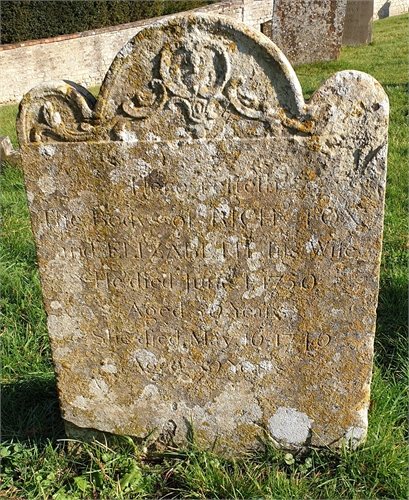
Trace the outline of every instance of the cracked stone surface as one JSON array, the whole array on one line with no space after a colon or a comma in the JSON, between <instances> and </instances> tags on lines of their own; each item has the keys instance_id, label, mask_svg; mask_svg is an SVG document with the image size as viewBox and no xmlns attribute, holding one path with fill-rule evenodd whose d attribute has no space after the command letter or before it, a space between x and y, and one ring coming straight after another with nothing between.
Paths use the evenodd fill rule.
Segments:
<instances>
[{"instance_id":1,"label":"cracked stone surface","mask_svg":"<svg viewBox=\"0 0 409 500\"><path fill-rule=\"evenodd\" d=\"M143 30L124 47L112 64L96 101L86 90L70 82L54 82L33 89L22 100L18 123L22 160L63 418L69 431L91 429L143 438L153 431L153 440L182 443L193 425L198 442L210 446L217 438L220 449L237 455L257 446L260 435L288 448L338 446L347 438L355 445L365 439L371 377L383 220L387 143L388 100L381 86L371 76L351 70L332 75L305 103L295 73L279 49L263 35L230 20L199 15L178 16Z\"/></svg>"}]
</instances>

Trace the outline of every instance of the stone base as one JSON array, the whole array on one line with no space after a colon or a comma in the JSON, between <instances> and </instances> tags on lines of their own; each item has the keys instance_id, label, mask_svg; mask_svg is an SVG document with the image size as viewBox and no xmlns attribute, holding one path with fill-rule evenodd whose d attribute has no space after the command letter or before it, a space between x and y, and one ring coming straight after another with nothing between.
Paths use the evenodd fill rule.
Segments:
<instances>
[{"instance_id":1,"label":"stone base","mask_svg":"<svg viewBox=\"0 0 409 500\"><path fill-rule=\"evenodd\" d=\"M70 448L74 447L75 441L87 443L98 442L111 446L119 444L125 440L132 439L133 443L144 453L155 453L162 452L171 445L174 445L172 438L172 434L164 432L160 433L155 430L143 438L114 434L90 428L83 428L76 425L71 422L64 420L65 433L69 441L68 446ZM188 440L192 441L192 436L187 436Z\"/></svg>"}]
</instances>

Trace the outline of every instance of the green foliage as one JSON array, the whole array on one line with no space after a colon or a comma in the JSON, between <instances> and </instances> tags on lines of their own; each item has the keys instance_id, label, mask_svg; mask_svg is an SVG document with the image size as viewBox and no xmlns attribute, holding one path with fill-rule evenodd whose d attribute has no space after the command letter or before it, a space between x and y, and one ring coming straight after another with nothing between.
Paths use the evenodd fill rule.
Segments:
<instances>
[{"instance_id":1,"label":"green foliage","mask_svg":"<svg viewBox=\"0 0 409 500\"><path fill-rule=\"evenodd\" d=\"M137 445L131 438L119 437L111 444L95 442L89 444L63 440L64 430L60 415L35 259L35 251L26 204L21 170L5 165L2 174L1 207L3 219L1 295L2 319L2 444L0 448L2 490L0 497L62 500L100 498L108 499L171 498L362 499L408 499L407 394L408 369L407 350L407 217L408 99L406 91L407 71L407 15L375 22L374 41L370 46L344 49L338 62L298 67L297 71L307 96L328 76L338 70L350 68L372 73L387 90L391 105L385 226L374 363L367 443L354 451L313 450L304 455L292 454L277 450L266 440L260 450L240 459L228 459L217 455L215 451L199 449L193 441L184 449L168 449L163 455L147 456L143 443ZM16 106L0 108L2 133L13 137Z\"/></svg>"},{"instance_id":2,"label":"green foliage","mask_svg":"<svg viewBox=\"0 0 409 500\"><path fill-rule=\"evenodd\" d=\"M306 454L291 454L277 450L268 442L264 442L264 450L258 453L254 453L241 460L226 460L208 451L198 450L193 445L187 450L179 450L168 454L165 460L165 465L170 488L178 492L181 498L208 498L329 499L371 499L386 498L403 499L408 497L406 471L408 459L405 432L405 425L407 406L406 385L393 382L389 383L382 379L381 371L376 368L372 390L374 401L370 417L367 443L352 453L345 448L338 452L330 450L312 450Z\"/></svg>"},{"instance_id":3,"label":"green foliage","mask_svg":"<svg viewBox=\"0 0 409 500\"><path fill-rule=\"evenodd\" d=\"M1 0L1 44L15 43L27 40L46 38L117 25L188 10L206 5L216 0L189 0L185 1L175 0L90 0L86 1L70 0Z\"/></svg>"},{"instance_id":4,"label":"green foliage","mask_svg":"<svg viewBox=\"0 0 409 500\"><path fill-rule=\"evenodd\" d=\"M18 498L36 499L41 498L58 500L100 498L134 498L155 497L153 493L161 487L162 479L159 467L144 464L131 440L119 440L112 448L103 443L84 444L73 441L63 441L56 445L49 441L39 444L31 444L8 441L4 442L0 450L3 466L1 475L4 490L11 495L18 493Z\"/></svg>"},{"instance_id":5,"label":"green foliage","mask_svg":"<svg viewBox=\"0 0 409 500\"><path fill-rule=\"evenodd\" d=\"M0 297L2 328L2 351L3 355L2 370L2 379L17 378L27 371L28 365L31 372L42 372L51 370L50 352L46 329L46 325L38 273L36 266L36 254L25 195L23 178L21 170L6 166L3 171L2 182L2 194L0 200L0 206L3 217L2 234L2 243L0 252L0 277L2 292Z\"/></svg>"},{"instance_id":6,"label":"green foliage","mask_svg":"<svg viewBox=\"0 0 409 500\"><path fill-rule=\"evenodd\" d=\"M208 4L215 3L216 0L206 2L198 0L170 0L162 2L162 6L163 10L161 15L166 15L175 13L182 12L202 7Z\"/></svg>"},{"instance_id":7,"label":"green foliage","mask_svg":"<svg viewBox=\"0 0 409 500\"><path fill-rule=\"evenodd\" d=\"M16 117L18 109L18 104L14 104L6 106L0 106L0 136L8 136L10 139L14 147L18 147L18 143L16 129Z\"/></svg>"}]
</instances>

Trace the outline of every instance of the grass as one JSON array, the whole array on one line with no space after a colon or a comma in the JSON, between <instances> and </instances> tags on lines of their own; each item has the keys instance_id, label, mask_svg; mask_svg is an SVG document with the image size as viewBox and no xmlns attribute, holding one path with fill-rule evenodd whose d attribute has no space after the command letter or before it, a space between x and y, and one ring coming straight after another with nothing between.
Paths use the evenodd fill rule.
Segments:
<instances>
[{"instance_id":1,"label":"grass","mask_svg":"<svg viewBox=\"0 0 409 500\"><path fill-rule=\"evenodd\" d=\"M407 356L407 162L408 158L407 37L407 15L377 21L374 26L374 42L369 46L343 49L340 61L296 67L307 99L326 77L341 69L358 69L372 74L384 87L390 97L391 111L385 226L375 350L375 361L367 442L353 452L313 451L303 456L293 456L274 449L267 442L263 451L252 454L241 460L226 460L209 450L197 449L193 442L184 449L171 449L156 457L146 457L143 448L135 445L130 438L123 437L110 444L94 442L90 444L66 441L59 410L38 274L35 263L35 251L26 204L21 170L5 165L2 174L1 210L3 215L2 265L2 380L3 386L2 445L0 451L2 462L0 497L36 499L129 498L203 498L351 499L408 499L407 398L408 365ZM14 125L17 106L0 107L1 135L9 135L16 144Z\"/></svg>"},{"instance_id":2,"label":"grass","mask_svg":"<svg viewBox=\"0 0 409 500\"><path fill-rule=\"evenodd\" d=\"M18 146L17 132L15 126L16 117L18 110L18 104L11 104L11 105L0 106L0 136L9 136L10 139L14 147Z\"/></svg>"}]
</instances>

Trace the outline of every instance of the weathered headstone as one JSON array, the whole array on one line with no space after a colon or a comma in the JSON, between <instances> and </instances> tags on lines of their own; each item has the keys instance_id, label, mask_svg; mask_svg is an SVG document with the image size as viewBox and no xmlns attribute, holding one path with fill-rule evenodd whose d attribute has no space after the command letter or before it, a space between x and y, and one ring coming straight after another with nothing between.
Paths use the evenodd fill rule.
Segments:
<instances>
[{"instance_id":1,"label":"weathered headstone","mask_svg":"<svg viewBox=\"0 0 409 500\"><path fill-rule=\"evenodd\" d=\"M366 45L372 42L372 32L374 8L374 0L348 0L347 3L344 27L343 37L342 41L343 45L352 46Z\"/></svg>"},{"instance_id":2,"label":"weathered headstone","mask_svg":"<svg viewBox=\"0 0 409 500\"><path fill-rule=\"evenodd\" d=\"M69 430L90 429L145 438L154 429L159 439L183 442L192 424L199 443L213 443L217 437L220 447L237 453L256 446L263 432L276 443L291 448L340 445L343 441L362 442L366 433L382 233L386 159L388 100L381 86L366 74L353 71L339 72L324 83L306 105L295 73L277 47L260 34L227 19L192 15L153 25L137 34L119 53L107 75L96 102L85 90L67 81L34 88L21 102L18 126L27 193L38 254L38 261L62 411Z\"/></svg>"},{"instance_id":3,"label":"weathered headstone","mask_svg":"<svg viewBox=\"0 0 409 500\"><path fill-rule=\"evenodd\" d=\"M272 41L279 46L292 65L324 61L337 60L341 51L346 6L347 0L274 0L274 4L272 24Z\"/></svg>"},{"instance_id":4,"label":"weathered headstone","mask_svg":"<svg viewBox=\"0 0 409 500\"><path fill-rule=\"evenodd\" d=\"M271 40L273 39L272 26L272 19L261 24L260 29L261 33L262 33L266 36Z\"/></svg>"}]
</instances>

